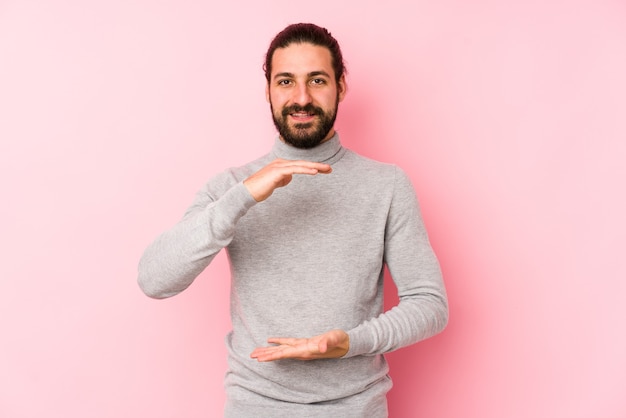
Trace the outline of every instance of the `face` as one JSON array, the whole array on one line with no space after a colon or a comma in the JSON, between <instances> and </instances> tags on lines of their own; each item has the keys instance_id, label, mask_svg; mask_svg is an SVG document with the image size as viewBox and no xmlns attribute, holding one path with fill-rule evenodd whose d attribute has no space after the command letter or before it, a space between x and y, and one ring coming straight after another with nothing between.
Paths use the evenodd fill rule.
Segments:
<instances>
[{"instance_id":1,"label":"face","mask_svg":"<svg viewBox=\"0 0 626 418\"><path fill-rule=\"evenodd\" d=\"M346 92L345 77L336 82L330 52L327 48L306 43L300 44L292 44L285 48L277 48L272 56L272 71L266 91L266 97L271 107L274 123L282 139L286 142L298 148L312 148L334 136L334 124L337 112L338 104L344 97Z\"/></svg>"}]
</instances>

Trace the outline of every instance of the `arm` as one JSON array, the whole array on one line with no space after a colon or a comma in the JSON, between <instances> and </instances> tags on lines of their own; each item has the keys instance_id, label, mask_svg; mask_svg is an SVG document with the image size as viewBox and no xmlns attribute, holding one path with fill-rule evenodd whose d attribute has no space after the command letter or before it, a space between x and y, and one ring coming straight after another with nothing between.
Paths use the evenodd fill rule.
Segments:
<instances>
[{"instance_id":1,"label":"arm","mask_svg":"<svg viewBox=\"0 0 626 418\"><path fill-rule=\"evenodd\" d=\"M386 353L430 337L441 331L447 323L448 315L447 298L438 261L430 245L413 188L407 176L397 168L392 201L389 210L385 238L385 260L399 292L400 302L396 307L347 331L335 330L310 338L272 338L267 341L275 346L257 348L250 356L260 361L270 361L289 358L305 360L321 358L350 357L361 355L372 355Z\"/></svg>"},{"instance_id":2,"label":"arm","mask_svg":"<svg viewBox=\"0 0 626 418\"><path fill-rule=\"evenodd\" d=\"M348 331L351 343L350 349L346 357L386 353L433 336L444 329L448 320L448 307L446 293L439 264L430 244L414 190L408 177L400 169L396 169L395 188L389 212L385 237L385 261L398 290L399 304L383 314L371 319Z\"/></svg>"},{"instance_id":3,"label":"arm","mask_svg":"<svg viewBox=\"0 0 626 418\"><path fill-rule=\"evenodd\" d=\"M303 161L275 160L241 182L233 176L226 173L210 182L199 193L181 221L172 228L159 236L145 251L140 261L138 281L141 288L148 296L155 298L164 298L173 296L185 290L208 265L222 248L226 247L234 237L237 223L247 212L255 204L268 198L276 188L288 185L294 174L305 174L330 173L330 165ZM225 192L218 197L212 190L215 185L220 189L226 188Z\"/></svg>"},{"instance_id":4,"label":"arm","mask_svg":"<svg viewBox=\"0 0 626 418\"><path fill-rule=\"evenodd\" d=\"M237 221L256 203L242 183L238 182L218 198L212 194L210 182L197 194L193 203L186 212L182 220L173 227L160 235L148 246L139 262L138 281L140 287L146 295L155 298L165 298L173 296L185 290L208 265L222 248L228 245L234 236Z\"/></svg>"}]
</instances>

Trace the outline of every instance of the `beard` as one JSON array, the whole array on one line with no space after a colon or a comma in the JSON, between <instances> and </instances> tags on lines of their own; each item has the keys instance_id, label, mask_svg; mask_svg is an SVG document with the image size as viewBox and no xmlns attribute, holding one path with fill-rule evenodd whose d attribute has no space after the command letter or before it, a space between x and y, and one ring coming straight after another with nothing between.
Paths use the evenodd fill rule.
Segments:
<instances>
[{"instance_id":1,"label":"beard","mask_svg":"<svg viewBox=\"0 0 626 418\"><path fill-rule=\"evenodd\" d=\"M334 125L337 113L339 100L337 98L334 109L328 112L321 108L313 105L310 103L304 106L295 104L290 106L284 107L280 113L275 112L272 104L270 103L274 124L283 140L287 143L297 148L304 149L314 148L321 143L332 129ZM290 114L297 112L306 112L317 117L313 121L305 123L296 123L290 126L288 120Z\"/></svg>"}]
</instances>

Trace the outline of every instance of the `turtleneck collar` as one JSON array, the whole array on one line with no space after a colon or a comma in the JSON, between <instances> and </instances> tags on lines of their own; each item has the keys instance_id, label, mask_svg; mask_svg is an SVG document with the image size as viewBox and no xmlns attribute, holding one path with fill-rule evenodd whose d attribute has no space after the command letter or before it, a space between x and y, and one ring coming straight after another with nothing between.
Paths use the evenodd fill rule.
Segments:
<instances>
[{"instance_id":1,"label":"turtleneck collar","mask_svg":"<svg viewBox=\"0 0 626 418\"><path fill-rule=\"evenodd\" d=\"M293 160L302 160L332 164L337 161L345 154L346 150L341 144L338 133L337 132L328 140L313 148L309 149L300 149L284 142L277 136L271 153L278 158Z\"/></svg>"}]
</instances>

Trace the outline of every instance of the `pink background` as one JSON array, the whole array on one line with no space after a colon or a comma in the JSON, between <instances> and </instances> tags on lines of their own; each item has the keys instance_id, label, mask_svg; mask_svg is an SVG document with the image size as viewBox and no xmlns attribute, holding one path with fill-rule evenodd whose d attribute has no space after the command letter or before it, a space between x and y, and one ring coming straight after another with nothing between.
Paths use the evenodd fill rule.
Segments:
<instances>
[{"instance_id":1,"label":"pink background","mask_svg":"<svg viewBox=\"0 0 626 418\"><path fill-rule=\"evenodd\" d=\"M626 417L626 349L626 219L626 4L622 1L418 1L218 2L183 0L142 1L0 0L0 181L1 191L0 416L10 418L219 417L224 399L222 381L226 365L223 338L228 329L228 266L222 253L187 292L165 302L147 299L136 286L136 266L143 249L159 232L176 222L206 179L229 166L242 164L269 150L275 134L264 97L263 55L272 36L290 22L311 21L330 28L342 45L349 69L349 94L340 108L338 127L346 146L368 156L402 166L412 177L449 291L452 319L444 334L389 355L395 386L389 394L391 417Z\"/></svg>"}]
</instances>

